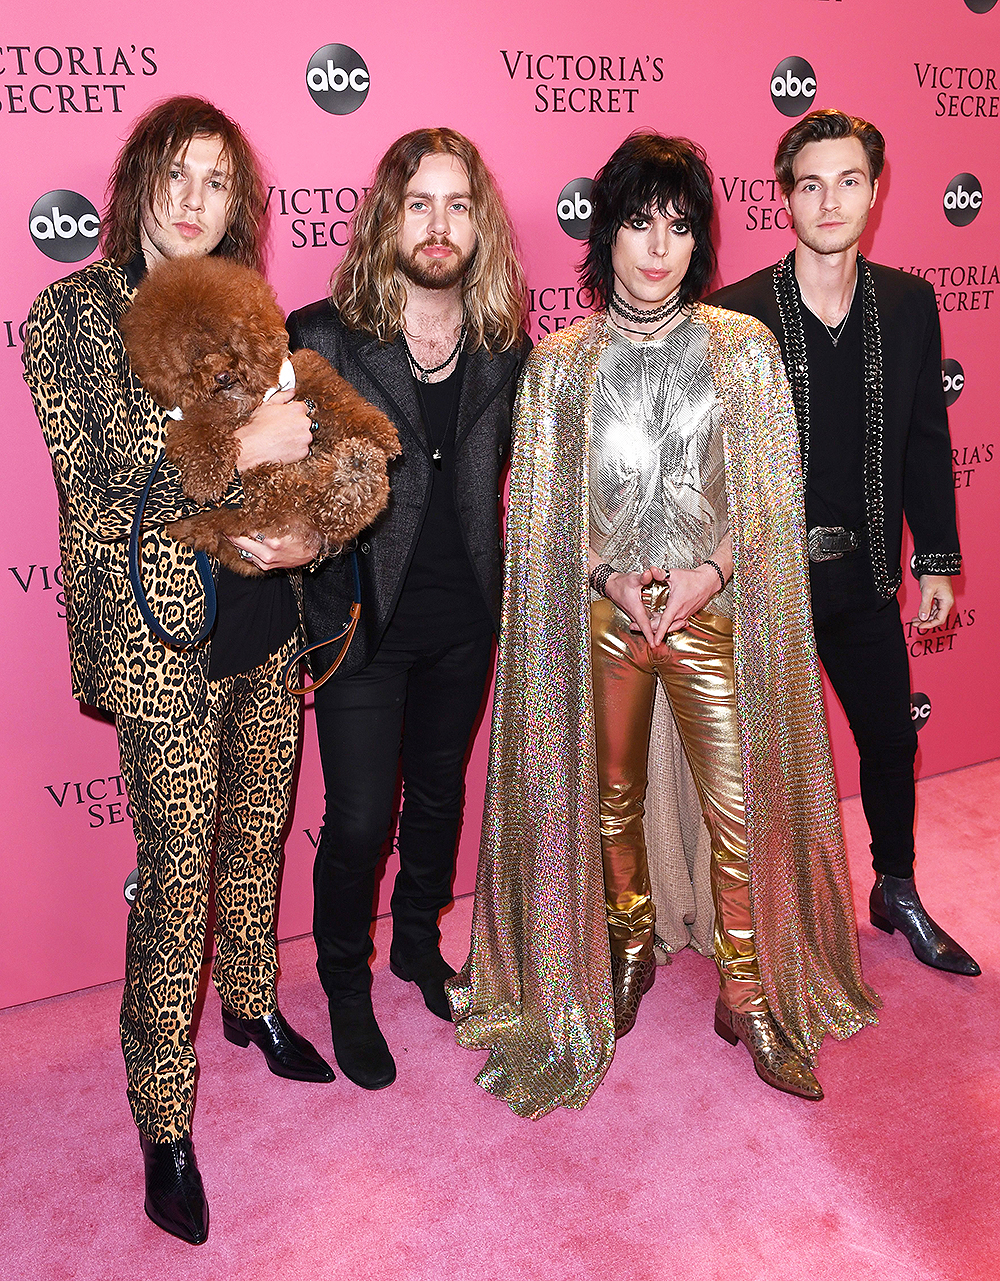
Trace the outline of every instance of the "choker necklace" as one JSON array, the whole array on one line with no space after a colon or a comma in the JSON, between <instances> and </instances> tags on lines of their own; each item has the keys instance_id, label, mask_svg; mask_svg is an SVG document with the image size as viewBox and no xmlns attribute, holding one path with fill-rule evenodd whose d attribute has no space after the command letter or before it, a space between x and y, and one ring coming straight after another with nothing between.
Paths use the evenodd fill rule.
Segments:
<instances>
[{"instance_id":1,"label":"choker necklace","mask_svg":"<svg viewBox=\"0 0 1000 1281\"><path fill-rule=\"evenodd\" d=\"M429 383L431 375L444 370L456 357L462 348L467 332L467 322L463 319L457 342L448 357L440 365L433 367L423 367L414 357L407 341L405 331L401 331L408 359L414 376L422 383Z\"/></svg>"},{"instance_id":2,"label":"choker necklace","mask_svg":"<svg viewBox=\"0 0 1000 1281\"><path fill-rule=\"evenodd\" d=\"M653 324L660 322L667 323L682 310L678 291L657 308L649 309L639 309L624 300L614 290L608 302L608 309L636 324Z\"/></svg>"}]
</instances>

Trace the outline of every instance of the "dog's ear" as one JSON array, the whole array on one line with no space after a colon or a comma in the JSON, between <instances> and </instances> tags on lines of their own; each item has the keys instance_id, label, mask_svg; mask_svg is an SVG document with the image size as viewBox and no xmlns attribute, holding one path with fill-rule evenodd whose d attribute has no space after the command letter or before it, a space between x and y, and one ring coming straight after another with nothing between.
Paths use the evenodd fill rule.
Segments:
<instances>
[{"instance_id":1,"label":"dog's ear","mask_svg":"<svg viewBox=\"0 0 1000 1281\"><path fill-rule=\"evenodd\" d=\"M236 365L246 385L258 394L278 385L281 367L288 351L288 338L282 314L276 303L273 292L262 278L248 271L249 278L234 305L242 306L242 322L229 336L229 345Z\"/></svg>"}]
</instances>

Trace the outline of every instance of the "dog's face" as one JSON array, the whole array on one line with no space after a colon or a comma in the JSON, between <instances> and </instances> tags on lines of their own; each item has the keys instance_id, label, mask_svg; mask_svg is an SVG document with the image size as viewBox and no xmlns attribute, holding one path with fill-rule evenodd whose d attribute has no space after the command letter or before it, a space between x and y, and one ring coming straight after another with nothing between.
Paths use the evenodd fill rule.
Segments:
<instances>
[{"instance_id":1,"label":"dog's face","mask_svg":"<svg viewBox=\"0 0 1000 1281\"><path fill-rule=\"evenodd\" d=\"M256 272L222 258L173 259L156 267L143 282L120 325L133 369L155 401L167 409L179 406L185 414L196 406L218 405L221 417L242 420L255 410L267 390L278 385L282 362L287 354L287 333L272 290Z\"/></svg>"}]
</instances>

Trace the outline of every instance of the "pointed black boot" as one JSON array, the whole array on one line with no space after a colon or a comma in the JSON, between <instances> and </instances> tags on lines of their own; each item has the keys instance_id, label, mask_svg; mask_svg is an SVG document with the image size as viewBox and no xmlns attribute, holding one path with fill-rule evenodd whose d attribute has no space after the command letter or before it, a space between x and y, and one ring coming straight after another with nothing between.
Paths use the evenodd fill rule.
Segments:
<instances>
[{"instance_id":1,"label":"pointed black boot","mask_svg":"<svg viewBox=\"0 0 1000 1281\"><path fill-rule=\"evenodd\" d=\"M407 964L390 955L389 969L394 975L403 981L415 983L421 994L428 1010L443 1020L452 1022L452 1014L444 986L445 981L456 974L454 970L436 950L422 961Z\"/></svg>"},{"instance_id":2,"label":"pointed black boot","mask_svg":"<svg viewBox=\"0 0 1000 1281\"><path fill-rule=\"evenodd\" d=\"M203 1244L208 1237L209 1215L202 1182L189 1137L158 1143L140 1134L140 1140L145 1166L145 1213L159 1228L193 1245Z\"/></svg>"},{"instance_id":3,"label":"pointed black boot","mask_svg":"<svg viewBox=\"0 0 1000 1281\"><path fill-rule=\"evenodd\" d=\"M336 1060L343 1074L357 1085L369 1090L377 1090L391 1085L396 1078L396 1064L375 1018L370 999L357 1004L344 1004L331 999L329 1005L332 1039Z\"/></svg>"},{"instance_id":4,"label":"pointed black boot","mask_svg":"<svg viewBox=\"0 0 1000 1281\"><path fill-rule=\"evenodd\" d=\"M277 1076L305 1082L326 1083L335 1080L335 1074L311 1043L291 1028L278 1010L257 1019L241 1019L222 1006L222 1019L224 1034L228 1041L244 1048L252 1042L261 1050L270 1071Z\"/></svg>"},{"instance_id":5,"label":"pointed black boot","mask_svg":"<svg viewBox=\"0 0 1000 1281\"><path fill-rule=\"evenodd\" d=\"M898 928L907 939L917 959L928 966L952 973L973 977L981 974L981 969L974 959L931 918L923 907L916 889L914 878L902 878L879 874L870 895L869 905L871 925L891 935Z\"/></svg>"}]
</instances>

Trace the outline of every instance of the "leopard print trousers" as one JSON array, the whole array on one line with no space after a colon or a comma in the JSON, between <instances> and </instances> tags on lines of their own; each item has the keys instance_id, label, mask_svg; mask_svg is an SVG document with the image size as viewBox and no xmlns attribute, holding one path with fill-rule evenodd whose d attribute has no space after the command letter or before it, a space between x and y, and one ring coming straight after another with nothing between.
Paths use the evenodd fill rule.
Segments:
<instances>
[{"instance_id":1,"label":"leopard print trousers","mask_svg":"<svg viewBox=\"0 0 1000 1281\"><path fill-rule=\"evenodd\" d=\"M138 857L138 886L128 923L121 1033L131 1110L140 1132L158 1143L190 1134L196 1067L190 1028L203 956L211 877L214 870L216 954L212 977L223 1003L238 1017L257 1018L275 1010L277 962L274 923L284 824L288 813L301 717L301 704L286 692L280 674L295 648L295 638L251 672L207 683L203 713L171 723L119 717L117 721L122 773L133 810Z\"/></svg>"}]
</instances>

